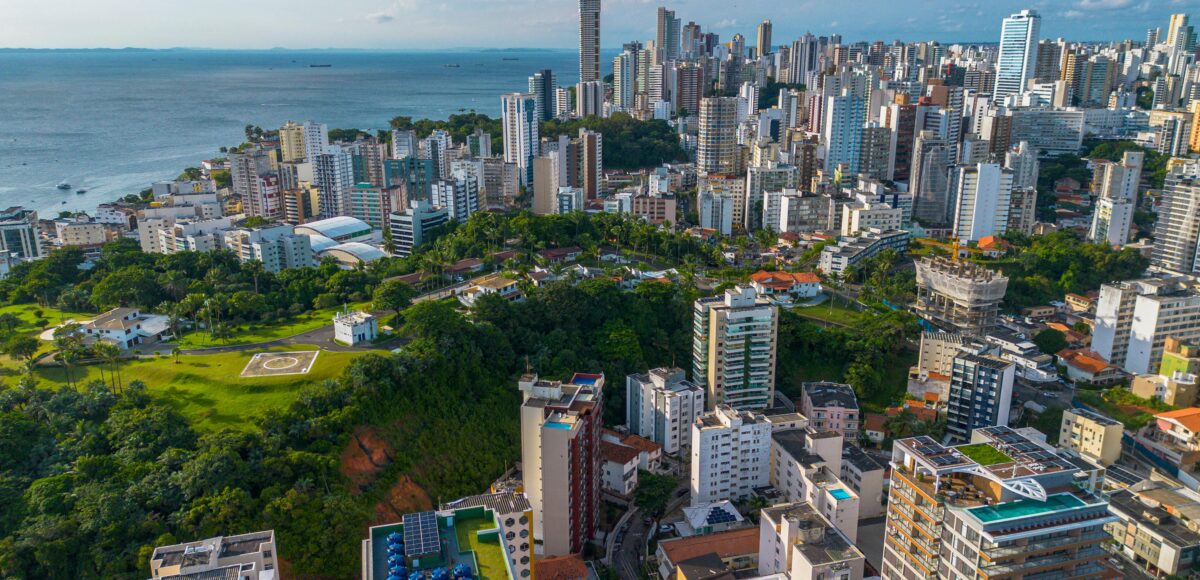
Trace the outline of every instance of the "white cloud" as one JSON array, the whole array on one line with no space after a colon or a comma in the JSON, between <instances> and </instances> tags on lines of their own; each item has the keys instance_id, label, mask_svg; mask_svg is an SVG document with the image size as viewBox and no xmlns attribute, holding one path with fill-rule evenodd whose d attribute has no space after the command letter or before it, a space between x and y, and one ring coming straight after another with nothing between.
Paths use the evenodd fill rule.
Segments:
<instances>
[{"instance_id":1,"label":"white cloud","mask_svg":"<svg viewBox=\"0 0 1200 580\"><path fill-rule=\"evenodd\" d=\"M1088 10L1114 10L1128 7L1134 4L1134 0L1080 0L1077 6L1081 9Z\"/></svg>"},{"instance_id":2,"label":"white cloud","mask_svg":"<svg viewBox=\"0 0 1200 580\"><path fill-rule=\"evenodd\" d=\"M1077 10L1068 10L1061 15L1065 18L1074 19L1083 17L1086 15L1082 12Z\"/></svg>"}]
</instances>

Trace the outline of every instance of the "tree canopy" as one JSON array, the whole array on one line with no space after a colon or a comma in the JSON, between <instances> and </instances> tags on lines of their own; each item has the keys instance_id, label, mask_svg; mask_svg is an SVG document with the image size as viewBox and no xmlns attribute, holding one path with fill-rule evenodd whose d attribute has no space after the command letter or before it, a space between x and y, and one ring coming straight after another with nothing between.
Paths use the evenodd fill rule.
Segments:
<instances>
[{"instance_id":1,"label":"tree canopy","mask_svg":"<svg viewBox=\"0 0 1200 580\"><path fill-rule=\"evenodd\" d=\"M618 169L635 169L657 166L667 162L688 160L681 146L675 130L664 120L654 120L640 121L625 113L615 113L608 118L590 117L565 121L548 121L543 123L540 132L540 136L553 138L561 135L576 136L581 127L601 133L603 137L604 167Z\"/></svg>"}]
</instances>

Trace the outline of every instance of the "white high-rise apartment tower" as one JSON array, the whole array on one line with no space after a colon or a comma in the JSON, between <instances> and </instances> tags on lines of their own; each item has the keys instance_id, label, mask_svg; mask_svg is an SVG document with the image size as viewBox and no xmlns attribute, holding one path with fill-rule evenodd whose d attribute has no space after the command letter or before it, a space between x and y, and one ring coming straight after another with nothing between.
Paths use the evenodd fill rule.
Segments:
<instances>
[{"instance_id":1,"label":"white high-rise apartment tower","mask_svg":"<svg viewBox=\"0 0 1200 580\"><path fill-rule=\"evenodd\" d=\"M997 61L995 88L993 92L993 102L1001 102L1009 95L1018 94L1026 90L1028 81L1033 77L1035 66L1040 27L1040 17L1035 10L1024 10L1003 19L999 53Z\"/></svg>"},{"instance_id":2,"label":"white high-rise apartment tower","mask_svg":"<svg viewBox=\"0 0 1200 580\"><path fill-rule=\"evenodd\" d=\"M600 32L601 0L579 0L579 82L602 81L600 71Z\"/></svg>"},{"instance_id":3,"label":"white high-rise apartment tower","mask_svg":"<svg viewBox=\"0 0 1200 580\"><path fill-rule=\"evenodd\" d=\"M958 167L956 180L954 184L957 202L957 209L955 214L954 233L960 242L977 241L984 237L1002 235L1006 233L1012 187L1013 172L994 163L980 163L973 166Z\"/></svg>"},{"instance_id":4,"label":"white high-rise apartment tower","mask_svg":"<svg viewBox=\"0 0 1200 580\"><path fill-rule=\"evenodd\" d=\"M517 166L521 184L530 187L533 182L533 159L537 156L539 138L536 114L536 100L533 94L521 93L510 93L502 96L502 120L504 151L504 160Z\"/></svg>"},{"instance_id":5,"label":"white high-rise apartment tower","mask_svg":"<svg viewBox=\"0 0 1200 580\"><path fill-rule=\"evenodd\" d=\"M1165 178L1158 218L1155 228L1155 240L1151 263L1155 268L1166 271L1187 274L1197 270L1197 247L1200 242L1200 164L1188 163L1174 167Z\"/></svg>"}]
</instances>

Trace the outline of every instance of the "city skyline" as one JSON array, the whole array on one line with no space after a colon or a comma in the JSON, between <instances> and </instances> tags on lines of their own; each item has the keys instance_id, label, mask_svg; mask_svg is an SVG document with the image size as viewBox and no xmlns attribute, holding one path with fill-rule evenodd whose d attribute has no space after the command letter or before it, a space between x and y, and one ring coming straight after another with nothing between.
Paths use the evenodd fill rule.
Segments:
<instances>
[{"instance_id":1,"label":"city skyline","mask_svg":"<svg viewBox=\"0 0 1200 580\"><path fill-rule=\"evenodd\" d=\"M578 0L507 0L496 2L473 0L453 4L428 0L349 0L340 3L292 2L282 11L274 1L242 6L227 0L216 0L199 12L181 6L135 0L109 0L80 6L61 0L42 3L0 8L0 35L7 48L211 48L215 49L320 48L371 49L538 48L572 49L578 47ZM711 1L656 2L651 0L608 0L602 3L601 48L612 49L627 41L654 39L658 5L672 9L683 22L693 21L727 39L737 32L752 40L762 19L772 19L774 45L789 42L809 31L818 35L840 33L847 41L936 40L943 42L997 42L1002 18L1023 9L1037 10L1043 17L1041 37L1084 41L1144 39L1147 28L1164 27L1170 14L1195 6L1189 0L1075 0L1063 2L1007 0L960 3L943 10L929 0L905 5L874 0L849 6L808 1L780 4L759 0L743 0L731 10L728 4ZM179 35L184 18L189 29L202 33ZM228 18L236 6L239 19Z\"/></svg>"}]
</instances>

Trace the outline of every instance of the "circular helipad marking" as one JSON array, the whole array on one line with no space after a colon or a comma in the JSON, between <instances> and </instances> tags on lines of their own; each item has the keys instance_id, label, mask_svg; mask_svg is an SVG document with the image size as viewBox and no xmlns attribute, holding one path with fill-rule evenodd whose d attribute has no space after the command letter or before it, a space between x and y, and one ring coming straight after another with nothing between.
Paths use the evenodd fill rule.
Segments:
<instances>
[{"instance_id":1,"label":"circular helipad marking","mask_svg":"<svg viewBox=\"0 0 1200 580\"><path fill-rule=\"evenodd\" d=\"M283 370L291 368L299 364L299 360L294 357L276 357L268 360L262 363L263 368L270 370Z\"/></svg>"}]
</instances>

